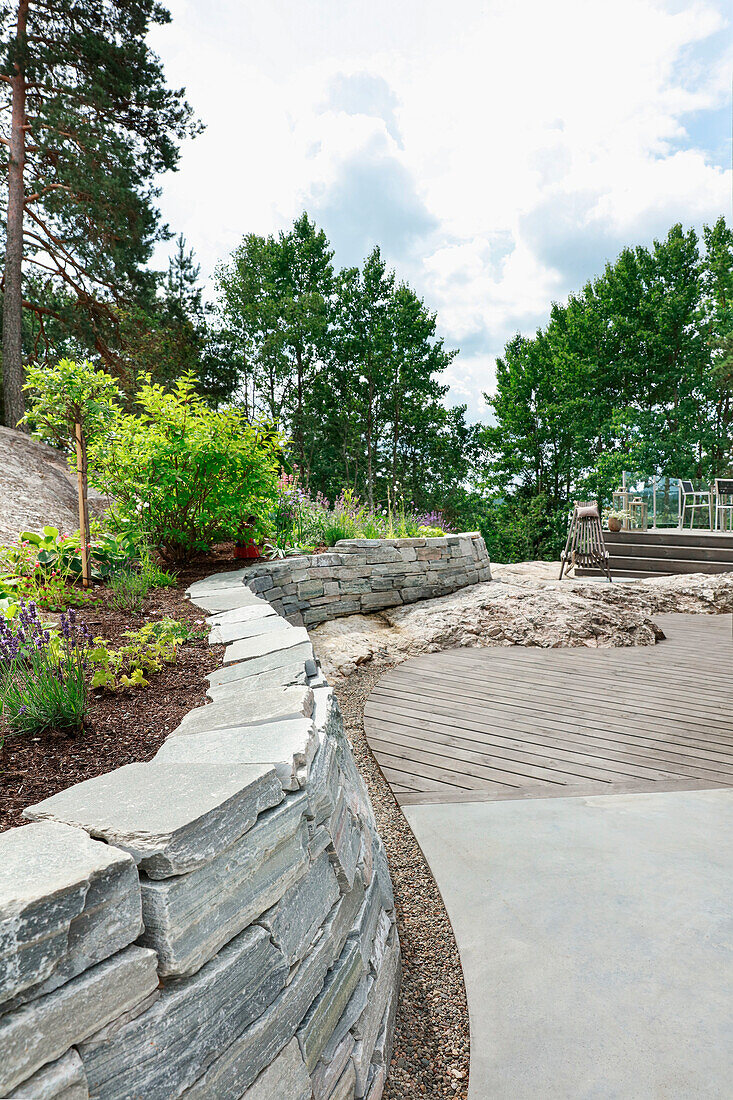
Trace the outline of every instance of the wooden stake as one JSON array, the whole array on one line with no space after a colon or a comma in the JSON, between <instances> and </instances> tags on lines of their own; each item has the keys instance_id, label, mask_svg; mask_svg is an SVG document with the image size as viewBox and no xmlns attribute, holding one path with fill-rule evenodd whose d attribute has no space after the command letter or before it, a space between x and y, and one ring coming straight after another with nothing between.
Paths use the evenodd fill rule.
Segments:
<instances>
[{"instance_id":1,"label":"wooden stake","mask_svg":"<svg viewBox=\"0 0 733 1100\"><path fill-rule=\"evenodd\" d=\"M77 420L75 425L77 468L78 501L82 572L82 584L84 588L90 588L90 578L88 554L89 532L86 493L86 451L81 421Z\"/></svg>"}]
</instances>

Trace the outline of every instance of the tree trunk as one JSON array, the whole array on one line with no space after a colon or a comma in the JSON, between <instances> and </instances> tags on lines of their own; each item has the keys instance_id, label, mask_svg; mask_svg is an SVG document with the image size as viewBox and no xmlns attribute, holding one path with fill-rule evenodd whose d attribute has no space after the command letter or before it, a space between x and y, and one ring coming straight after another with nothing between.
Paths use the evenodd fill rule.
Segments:
<instances>
[{"instance_id":1,"label":"tree trunk","mask_svg":"<svg viewBox=\"0 0 733 1100\"><path fill-rule=\"evenodd\" d=\"M5 423L8 427L15 428L26 410L23 388L24 378L22 358L22 282L25 140L26 113L25 108L26 89L24 68L22 57L25 50L25 37L29 0L20 0L18 8L17 29L17 42L22 58L15 65L15 75L11 78L12 92L12 103L8 179L8 197L5 265L3 291L3 334L2 361Z\"/></svg>"},{"instance_id":2,"label":"tree trunk","mask_svg":"<svg viewBox=\"0 0 733 1100\"><path fill-rule=\"evenodd\" d=\"M82 582L84 588L90 588L90 575L88 549L89 543L89 530L87 488L87 458L86 441L81 420L77 418L75 425L75 433L77 464L78 507L80 531L80 548L82 567Z\"/></svg>"},{"instance_id":3,"label":"tree trunk","mask_svg":"<svg viewBox=\"0 0 733 1100\"><path fill-rule=\"evenodd\" d=\"M301 348L296 344L297 396L297 434L300 464L301 471L304 476L304 488L308 488L310 469L306 461L304 441L303 412L303 362Z\"/></svg>"}]
</instances>

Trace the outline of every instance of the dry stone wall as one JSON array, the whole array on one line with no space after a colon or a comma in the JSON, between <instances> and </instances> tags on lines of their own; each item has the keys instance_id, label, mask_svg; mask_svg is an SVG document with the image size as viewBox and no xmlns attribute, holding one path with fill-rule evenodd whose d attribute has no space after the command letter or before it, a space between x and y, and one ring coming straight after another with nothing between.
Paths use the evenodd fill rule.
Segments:
<instances>
[{"instance_id":1,"label":"dry stone wall","mask_svg":"<svg viewBox=\"0 0 733 1100\"><path fill-rule=\"evenodd\" d=\"M491 580L490 562L483 539L476 533L465 533L433 538L408 538L388 540L353 539L337 541L331 553L294 557L249 567L246 583L252 590L263 595L274 608L291 622L312 626L342 616L376 611L449 594L466 586Z\"/></svg>"},{"instance_id":2,"label":"dry stone wall","mask_svg":"<svg viewBox=\"0 0 733 1100\"><path fill-rule=\"evenodd\" d=\"M307 632L274 613L278 604L250 591L251 571L217 575L191 587L190 598L210 614L211 641L227 643L223 666L210 676L210 704L189 713L150 763L132 764L74 786L24 811L31 823L0 835L0 1097L119 1100L379 1100L386 1076L399 986L400 954L389 871L368 796L348 745L335 696L316 665ZM368 547L352 548L360 561Z\"/></svg>"}]
</instances>

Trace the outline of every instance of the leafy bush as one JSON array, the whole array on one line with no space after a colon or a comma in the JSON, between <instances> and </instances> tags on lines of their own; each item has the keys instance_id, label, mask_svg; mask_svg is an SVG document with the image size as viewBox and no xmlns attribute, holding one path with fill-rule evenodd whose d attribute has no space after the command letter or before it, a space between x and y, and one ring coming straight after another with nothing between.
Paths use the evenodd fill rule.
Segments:
<instances>
[{"instance_id":1,"label":"leafy bush","mask_svg":"<svg viewBox=\"0 0 733 1100\"><path fill-rule=\"evenodd\" d=\"M191 636L189 625L170 618L165 618L157 622L148 623L138 631L127 631L123 633L129 642L116 649L112 648L101 638L95 638L93 648L88 651L88 661L94 668L91 684L92 688L103 688L113 692L121 690L148 686L147 676L161 669L165 663L175 662L179 645Z\"/></svg>"},{"instance_id":2,"label":"leafy bush","mask_svg":"<svg viewBox=\"0 0 733 1100\"><path fill-rule=\"evenodd\" d=\"M78 621L73 610L67 615L61 614L60 631L51 631L41 622L35 605L22 602L11 623L0 618L0 698L4 722L14 733L40 733L49 728L70 733L82 727L88 698L87 677L87 657L91 640L86 626Z\"/></svg>"},{"instance_id":3,"label":"leafy bush","mask_svg":"<svg viewBox=\"0 0 733 1100\"><path fill-rule=\"evenodd\" d=\"M89 447L90 481L113 499L112 516L118 528L145 532L168 561L183 561L208 548L217 540L236 538L246 517L270 511L277 494L277 465L281 442L278 435L250 424L239 409L213 411L196 392L190 377L177 380L172 393L147 381L136 397L142 411L139 416L116 411L111 433L93 438Z\"/></svg>"}]
</instances>

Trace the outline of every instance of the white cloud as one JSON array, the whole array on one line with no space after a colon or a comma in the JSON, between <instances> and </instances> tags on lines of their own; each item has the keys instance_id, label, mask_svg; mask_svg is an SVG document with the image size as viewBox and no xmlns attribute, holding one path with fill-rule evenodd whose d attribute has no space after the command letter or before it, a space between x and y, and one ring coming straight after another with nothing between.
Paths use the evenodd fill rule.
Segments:
<instances>
[{"instance_id":1,"label":"white cloud","mask_svg":"<svg viewBox=\"0 0 733 1100\"><path fill-rule=\"evenodd\" d=\"M725 111L732 51L723 0L687 4L668 0L527 0L520 4L506 0L399 0L272 0L262 5L243 5L236 0L172 0L173 25L156 31L153 40L173 84L182 84L208 131L183 151L180 173L164 180L163 214L194 245L208 274L246 232L279 230L306 206L328 228L339 263L351 263L374 242L438 313L442 332L466 351L451 365L452 401L467 400L474 414L484 413L480 393L492 385L494 359L515 330L531 331L547 317L549 306L600 269L623 245L648 241L678 220L695 225L730 211L731 174L720 157L729 133Z\"/></svg>"}]
</instances>

